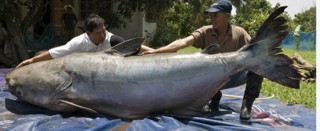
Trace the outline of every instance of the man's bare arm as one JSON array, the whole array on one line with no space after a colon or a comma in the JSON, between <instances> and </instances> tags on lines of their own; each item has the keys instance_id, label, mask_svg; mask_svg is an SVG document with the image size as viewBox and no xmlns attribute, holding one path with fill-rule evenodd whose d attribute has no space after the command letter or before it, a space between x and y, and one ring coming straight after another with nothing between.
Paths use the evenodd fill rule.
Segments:
<instances>
[{"instance_id":1,"label":"man's bare arm","mask_svg":"<svg viewBox=\"0 0 320 131\"><path fill-rule=\"evenodd\" d=\"M19 64L16 68L18 68L29 64L41 61L53 59L49 52L50 51L46 51L42 53L36 56L35 56L32 58L25 60Z\"/></svg>"},{"instance_id":2,"label":"man's bare arm","mask_svg":"<svg viewBox=\"0 0 320 131\"><path fill-rule=\"evenodd\" d=\"M154 50L150 51L143 52L143 54L160 53L169 53L178 51L178 50L189 46L194 44L195 41L193 36L191 35L185 38L176 40L165 46Z\"/></svg>"}]
</instances>

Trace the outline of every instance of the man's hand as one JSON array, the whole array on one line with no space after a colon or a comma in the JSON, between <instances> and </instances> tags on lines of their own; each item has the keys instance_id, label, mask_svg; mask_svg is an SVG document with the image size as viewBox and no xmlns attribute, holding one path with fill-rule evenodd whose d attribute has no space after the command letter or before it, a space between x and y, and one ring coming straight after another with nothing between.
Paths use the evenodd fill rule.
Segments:
<instances>
[{"instance_id":1,"label":"man's hand","mask_svg":"<svg viewBox=\"0 0 320 131\"><path fill-rule=\"evenodd\" d=\"M33 63L33 59L32 58L30 59L25 60L22 62L17 66L15 67L17 68L27 65Z\"/></svg>"},{"instance_id":2,"label":"man's hand","mask_svg":"<svg viewBox=\"0 0 320 131\"><path fill-rule=\"evenodd\" d=\"M41 61L53 59L49 52L50 51L44 51L38 55L35 56L35 57L25 60L22 62L17 66L15 67L17 68L30 64Z\"/></svg>"},{"instance_id":3,"label":"man's hand","mask_svg":"<svg viewBox=\"0 0 320 131\"><path fill-rule=\"evenodd\" d=\"M155 49L152 48L144 45L141 45L140 53L143 55L146 53L144 52L151 52L155 50ZM149 53L148 53L146 54L151 54Z\"/></svg>"},{"instance_id":4,"label":"man's hand","mask_svg":"<svg viewBox=\"0 0 320 131\"><path fill-rule=\"evenodd\" d=\"M156 50L148 50L141 53L143 55L148 54L152 54L156 53Z\"/></svg>"}]
</instances>

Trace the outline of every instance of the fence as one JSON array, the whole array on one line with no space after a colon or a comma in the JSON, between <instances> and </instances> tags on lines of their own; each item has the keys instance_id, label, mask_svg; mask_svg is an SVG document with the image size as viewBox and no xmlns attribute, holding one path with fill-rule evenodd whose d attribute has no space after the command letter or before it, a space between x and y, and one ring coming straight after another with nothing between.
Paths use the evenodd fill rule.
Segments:
<instances>
[{"instance_id":1,"label":"fence","mask_svg":"<svg viewBox=\"0 0 320 131\"><path fill-rule=\"evenodd\" d=\"M30 33L28 32L24 34L24 38L25 40L26 46L28 49L29 54L32 56L37 52L39 51L46 50L50 49L50 48L64 44L65 44L62 37L57 31L55 28L54 24L48 24L41 35L34 33Z\"/></svg>"},{"instance_id":2,"label":"fence","mask_svg":"<svg viewBox=\"0 0 320 131\"><path fill-rule=\"evenodd\" d=\"M316 31L312 31L310 32L300 32L298 36L294 36L294 34L293 33L289 33L287 37L282 41L282 47L285 48L300 50L315 50L316 46Z\"/></svg>"}]
</instances>

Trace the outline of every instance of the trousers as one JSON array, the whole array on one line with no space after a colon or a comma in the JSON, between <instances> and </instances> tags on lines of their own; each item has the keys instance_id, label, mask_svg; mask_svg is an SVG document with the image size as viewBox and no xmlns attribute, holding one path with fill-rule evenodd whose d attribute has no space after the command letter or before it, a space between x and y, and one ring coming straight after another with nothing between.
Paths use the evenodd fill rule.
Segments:
<instances>
[{"instance_id":1,"label":"trousers","mask_svg":"<svg viewBox=\"0 0 320 131\"><path fill-rule=\"evenodd\" d=\"M260 92L262 83L263 81L263 77L256 74L250 71L242 71L240 72L235 74L231 76L230 81L225 84L221 89L221 90L226 89L232 88L240 86L244 84L246 84L246 86L244 94L244 98L249 98L252 102L253 104L254 99L259 97ZM211 99L209 106L211 109L212 110L219 110L219 103L222 96L220 89Z\"/></svg>"}]
</instances>

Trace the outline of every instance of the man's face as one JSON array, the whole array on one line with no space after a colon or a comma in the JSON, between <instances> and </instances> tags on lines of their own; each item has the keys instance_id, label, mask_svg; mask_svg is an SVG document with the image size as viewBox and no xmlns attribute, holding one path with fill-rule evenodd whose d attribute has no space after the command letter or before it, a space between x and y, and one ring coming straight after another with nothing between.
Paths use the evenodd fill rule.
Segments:
<instances>
[{"instance_id":1,"label":"man's face","mask_svg":"<svg viewBox=\"0 0 320 131\"><path fill-rule=\"evenodd\" d=\"M71 8L67 8L67 12L69 13L72 13L73 11L73 9Z\"/></svg>"},{"instance_id":2,"label":"man's face","mask_svg":"<svg viewBox=\"0 0 320 131\"><path fill-rule=\"evenodd\" d=\"M106 30L104 25L102 25L100 26L92 31L93 32L87 32L88 35L92 42L97 45L103 42L104 42L104 41L106 37Z\"/></svg>"},{"instance_id":3,"label":"man's face","mask_svg":"<svg viewBox=\"0 0 320 131\"><path fill-rule=\"evenodd\" d=\"M221 11L219 12L210 13L211 18L212 22L213 28L216 29L228 23L229 16L228 13L222 12Z\"/></svg>"}]
</instances>

